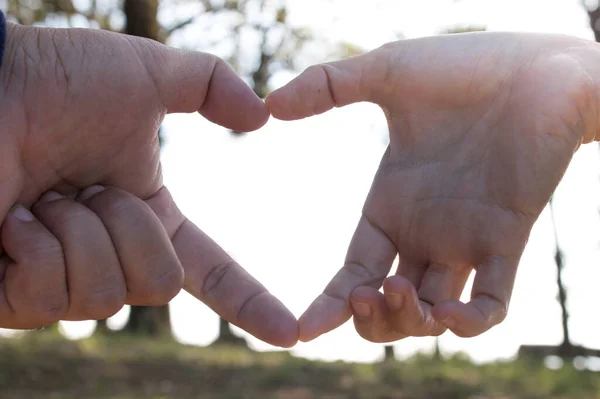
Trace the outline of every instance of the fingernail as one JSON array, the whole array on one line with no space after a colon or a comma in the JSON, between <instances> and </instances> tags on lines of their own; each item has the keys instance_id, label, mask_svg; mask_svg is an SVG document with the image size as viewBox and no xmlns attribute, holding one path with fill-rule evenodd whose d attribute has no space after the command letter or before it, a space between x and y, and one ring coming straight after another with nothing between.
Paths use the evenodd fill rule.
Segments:
<instances>
[{"instance_id":1,"label":"fingernail","mask_svg":"<svg viewBox=\"0 0 600 399\"><path fill-rule=\"evenodd\" d=\"M39 202L43 202L45 203L54 201L65 198L64 196L54 191L48 191L37 201Z\"/></svg>"},{"instance_id":2,"label":"fingernail","mask_svg":"<svg viewBox=\"0 0 600 399\"><path fill-rule=\"evenodd\" d=\"M35 219L32 213L21 205L16 205L12 210L12 215L18 219L24 222L30 222L35 220Z\"/></svg>"},{"instance_id":3,"label":"fingernail","mask_svg":"<svg viewBox=\"0 0 600 399\"><path fill-rule=\"evenodd\" d=\"M455 328L456 327L456 323L455 319L451 317L448 317L443 320L442 319L442 324L451 329Z\"/></svg>"},{"instance_id":4,"label":"fingernail","mask_svg":"<svg viewBox=\"0 0 600 399\"><path fill-rule=\"evenodd\" d=\"M352 302L352 306L355 314L360 318L366 318L370 317L371 313L371 308L369 304L358 302Z\"/></svg>"},{"instance_id":5,"label":"fingernail","mask_svg":"<svg viewBox=\"0 0 600 399\"><path fill-rule=\"evenodd\" d=\"M403 304L404 300L402 295L395 294L391 294L387 296L387 300L390 306L391 307L395 310L397 310L401 309Z\"/></svg>"},{"instance_id":6,"label":"fingernail","mask_svg":"<svg viewBox=\"0 0 600 399\"><path fill-rule=\"evenodd\" d=\"M78 199L80 201L84 201L105 190L106 189L104 186L98 185L93 185L95 186L91 186L84 190L79 194Z\"/></svg>"}]
</instances>

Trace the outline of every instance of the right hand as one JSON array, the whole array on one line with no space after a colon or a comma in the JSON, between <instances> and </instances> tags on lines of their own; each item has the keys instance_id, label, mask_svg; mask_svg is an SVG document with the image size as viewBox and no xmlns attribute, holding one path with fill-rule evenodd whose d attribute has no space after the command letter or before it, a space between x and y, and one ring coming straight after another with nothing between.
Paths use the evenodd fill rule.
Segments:
<instances>
[{"instance_id":1,"label":"right hand","mask_svg":"<svg viewBox=\"0 0 600 399\"><path fill-rule=\"evenodd\" d=\"M182 286L224 318L260 339L277 346L292 346L297 340L297 323L292 314L258 282L236 263L213 241L183 216L162 185L157 131L166 113L199 112L210 121L238 131L252 131L265 124L269 116L264 104L223 61L211 55L172 49L149 40L96 30L35 28L8 24L7 41L0 77L0 222L6 225L10 209L19 204L28 209L48 189L67 197L94 184L115 187L154 204L153 210L163 222L171 240L170 247L142 246L137 248L138 255L172 259L172 272L164 276L155 275L149 286L165 304ZM28 310L26 322L21 323L16 315L12 318L0 317L0 327L43 326L62 319L66 306L66 280L40 279L35 287L20 288L25 280L23 273L36 275L39 271L33 262L15 264L1 249L4 279L0 283L0 294L6 304L18 301ZM2 245L9 251L11 234L3 234ZM178 258L171 258L162 250L173 251ZM23 259L36 259L34 254Z\"/></svg>"},{"instance_id":2,"label":"right hand","mask_svg":"<svg viewBox=\"0 0 600 399\"><path fill-rule=\"evenodd\" d=\"M579 144L594 140L599 126L600 49L596 43L559 35L491 33L471 33L398 41L357 57L309 68L289 84L271 93L266 101L274 117L285 120L301 119L356 102L367 101L380 105L388 121L390 144L381 162L342 268L299 320L300 340L308 341L339 326L353 316L359 335L374 342L390 342L409 336L440 335L446 328L463 337L479 335L504 319L507 313L517 267L532 227L555 190ZM458 301L472 269L477 271L469 303ZM386 279L396 255L401 259L395 275ZM384 294L377 291L383 284Z\"/></svg>"}]
</instances>

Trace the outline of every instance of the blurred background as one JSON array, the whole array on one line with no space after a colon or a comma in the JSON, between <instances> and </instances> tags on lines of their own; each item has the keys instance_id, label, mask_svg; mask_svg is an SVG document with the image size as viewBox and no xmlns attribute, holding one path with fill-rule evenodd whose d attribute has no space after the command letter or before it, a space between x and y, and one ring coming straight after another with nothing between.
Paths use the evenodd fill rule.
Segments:
<instances>
[{"instance_id":1,"label":"blurred background","mask_svg":"<svg viewBox=\"0 0 600 399\"><path fill-rule=\"evenodd\" d=\"M416 398L427 397L462 398L600 398L600 289L600 152L594 143L580 148L552 201L535 226L520 267L507 321L477 338L461 339L448 332L439 338L410 338L387 347L370 343L357 336L351 322L333 332L286 352L276 350L220 320L211 310L184 292L168 306L155 308L127 307L110 319L97 322L65 322L39 332L0 331L0 398L316 398ZM342 263L373 176L388 141L384 116L372 104L357 104L300 122L288 123L272 120L258 132L241 134L218 127L193 114L168 116L160 130L165 182L186 215L227 250L298 316L322 290ZM600 11L597 1L567 0L111 0L0 0L0 6L10 21L28 25L104 29L150 38L175 47L213 53L227 60L261 98L290 80L309 65L359 54L393 40L482 30L561 33L600 41Z\"/></svg>"}]
</instances>

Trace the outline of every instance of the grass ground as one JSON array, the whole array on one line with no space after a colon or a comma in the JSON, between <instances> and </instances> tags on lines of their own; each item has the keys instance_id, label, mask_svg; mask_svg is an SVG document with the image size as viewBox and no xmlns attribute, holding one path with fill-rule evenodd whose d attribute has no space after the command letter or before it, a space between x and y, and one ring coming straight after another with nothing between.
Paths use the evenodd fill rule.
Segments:
<instances>
[{"instance_id":1,"label":"grass ground","mask_svg":"<svg viewBox=\"0 0 600 399\"><path fill-rule=\"evenodd\" d=\"M583 399L600 398L600 374L579 371L567 365L556 372L532 361L520 361L477 366L460 356L436 362L425 356L417 356L407 361L388 364L363 365L343 363L321 363L295 358L285 353L258 353L230 347L196 348L173 343L134 339L122 336L104 339L91 339L73 342L48 333L31 333L23 338L0 340L0 399L165 399L220 398L307 399L311 398L386 399L436 398L495 399L524 398L530 399L569 398Z\"/></svg>"}]
</instances>

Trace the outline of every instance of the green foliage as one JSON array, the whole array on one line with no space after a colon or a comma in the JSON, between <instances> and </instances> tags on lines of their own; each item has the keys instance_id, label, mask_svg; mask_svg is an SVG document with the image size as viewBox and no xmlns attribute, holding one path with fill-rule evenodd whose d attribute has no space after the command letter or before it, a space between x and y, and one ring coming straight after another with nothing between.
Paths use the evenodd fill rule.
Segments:
<instances>
[{"instance_id":1,"label":"green foliage","mask_svg":"<svg viewBox=\"0 0 600 399\"><path fill-rule=\"evenodd\" d=\"M406 399L427 398L507 399L512 398L537 399L558 399L567 398L590 399L600 397L600 375L587 371L579 371L568 365L557 371L544 368L540 361L522 360L477 366L461 354L436 362L427 355L419 355L402 362L391 362L383 364L362 364L314 362L293 357L286 352L257 353L238 347L219 346L204 348L181 345L172 341L146 340L123 335L112 338L95 338L76 342L63 340L52 334L30 333L16 339L0 339L0 391L2 399L75 398L103 399L216 398L344 398L365 399L402 398Z\"/></svg>"}]
</instances>

